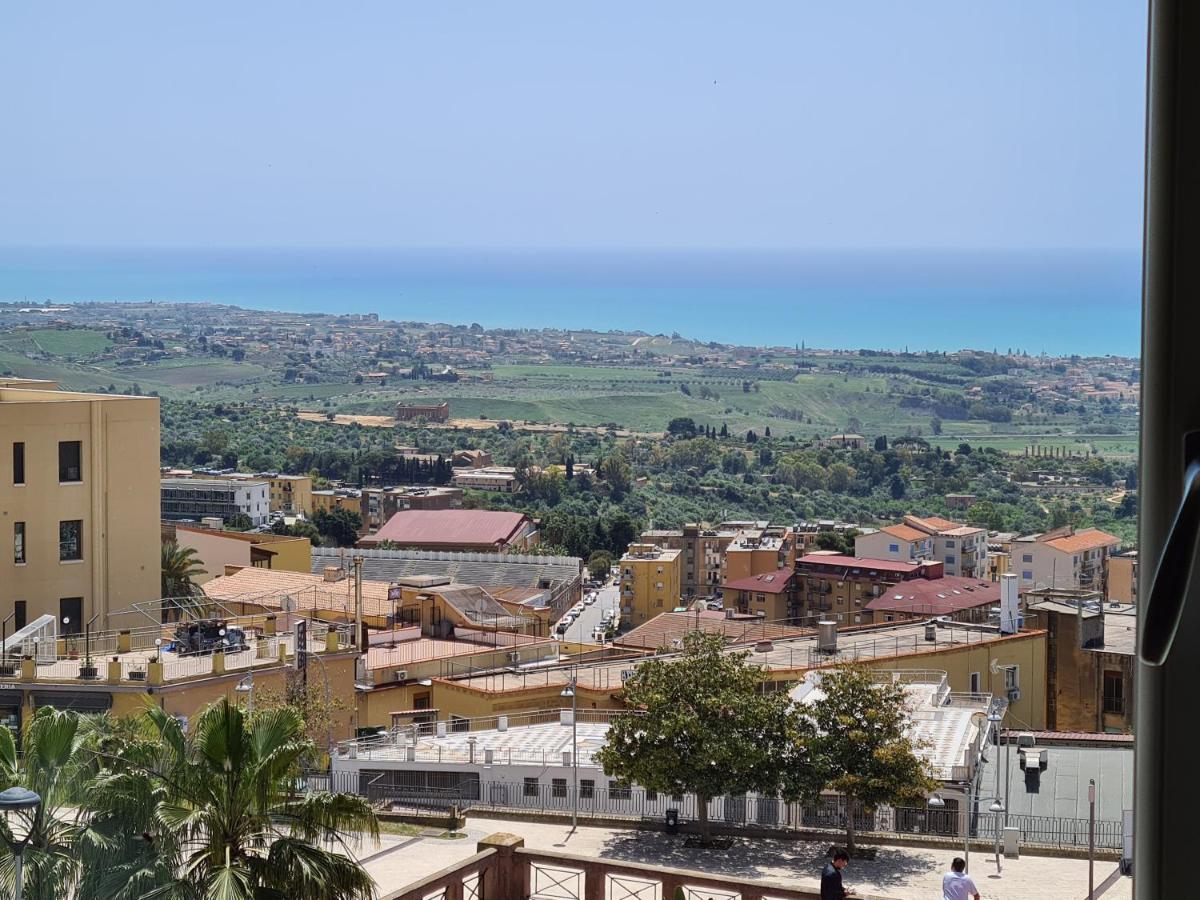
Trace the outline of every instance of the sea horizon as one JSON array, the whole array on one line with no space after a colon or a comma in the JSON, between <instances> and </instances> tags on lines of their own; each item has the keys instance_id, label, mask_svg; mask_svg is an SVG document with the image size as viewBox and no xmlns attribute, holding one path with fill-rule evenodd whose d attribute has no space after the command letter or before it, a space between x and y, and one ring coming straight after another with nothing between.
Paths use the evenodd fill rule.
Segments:
<instances>
[{"instance_id":1,"label":"sea horizon","mask_svg":"<svg viewBox=\"0 0 1200 900\"><path fill-rule=\"evenodd\" d=\"M296 313L374 313L389 320L482 325L489 328L559 328L636 331L747 346L806 346L830 349L945 350L976 349L1064 355L1137 357L1140 351L1140 251L1133 250L938 250L335 248L169 248L40 247L0 249L0 302L208 302Z\"/></svg>"}]
</instances>

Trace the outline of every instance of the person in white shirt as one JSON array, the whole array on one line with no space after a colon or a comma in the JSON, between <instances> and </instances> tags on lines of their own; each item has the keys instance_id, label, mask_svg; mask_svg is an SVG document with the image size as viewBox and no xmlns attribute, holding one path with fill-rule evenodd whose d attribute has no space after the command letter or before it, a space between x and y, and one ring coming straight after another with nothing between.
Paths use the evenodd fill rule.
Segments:
<instances>
[{"instance_id":1,"label":"person in white shirt","mask_svg":"<svg viewBox=\"0 0 1200 900\"><path fill-rule=\"evenodd\" d=\"M964 858L956 858L952 860L951 871L943 876L943 900L981 900L981 896L972 879L965 873L966 865Z\"/></svg>"}]
</instances>

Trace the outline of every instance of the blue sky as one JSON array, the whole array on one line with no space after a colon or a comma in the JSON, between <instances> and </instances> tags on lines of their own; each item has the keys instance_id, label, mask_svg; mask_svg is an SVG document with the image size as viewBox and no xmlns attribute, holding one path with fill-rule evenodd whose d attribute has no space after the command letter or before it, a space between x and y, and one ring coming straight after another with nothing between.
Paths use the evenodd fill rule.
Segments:
<instances>
[{"instance_id":1,"label":"blue sky","mask_svg":"<svg viewBox=\"0 0 1200 900\"><path fill-rule=\"evenodd\" d=\"M210 3L9 3L0 8L0 83L4 84L0 245L258 246L1135 248L1140 242L1145 6L1113 0L857 2L482 2Z\"/></svg>"}]
</instances>

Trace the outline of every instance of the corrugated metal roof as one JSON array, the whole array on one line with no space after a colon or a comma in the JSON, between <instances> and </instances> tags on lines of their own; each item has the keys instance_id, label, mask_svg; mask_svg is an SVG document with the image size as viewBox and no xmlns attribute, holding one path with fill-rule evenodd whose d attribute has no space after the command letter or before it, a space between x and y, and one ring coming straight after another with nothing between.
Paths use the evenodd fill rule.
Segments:
<instances>
[{"instance_id":1,"label":"corrugated metal roof","mask_svg":"<svg viewBox=\"0 0 1200 900\"><path fill-rule=\"evenodd\" d=\"M394 514L380 530L368 538L375 542L391 541L406 546L434 545L489 546L504 545L518 537L529 517L517 512L460 509L456 510L405 510Z\"/></svg>"}]
</instances>

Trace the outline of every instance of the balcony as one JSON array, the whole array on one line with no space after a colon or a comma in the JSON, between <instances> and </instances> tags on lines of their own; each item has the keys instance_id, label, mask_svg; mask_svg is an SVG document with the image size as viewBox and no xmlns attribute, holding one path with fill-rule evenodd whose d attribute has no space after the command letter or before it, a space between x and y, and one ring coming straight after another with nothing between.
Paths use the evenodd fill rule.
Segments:
<instances>
[{"instance_id":1,"label":"balcony","mask_svg":"<svg viewBox=\"0 0 1200 900\"><path fill-rule=\"evenodd\" d=\"M554 898L558 900L603 900L608 897L629 900L670 900L680 895L689 900L765 900L819 900L819 892L772 883L564 853L525 849L523 839L511 834L494 834L477 843L477 853L460 863L436 873L397 892L386 894L381 900L491 900L523 900L527 898Z\"/></svg>"}]
</instances>

